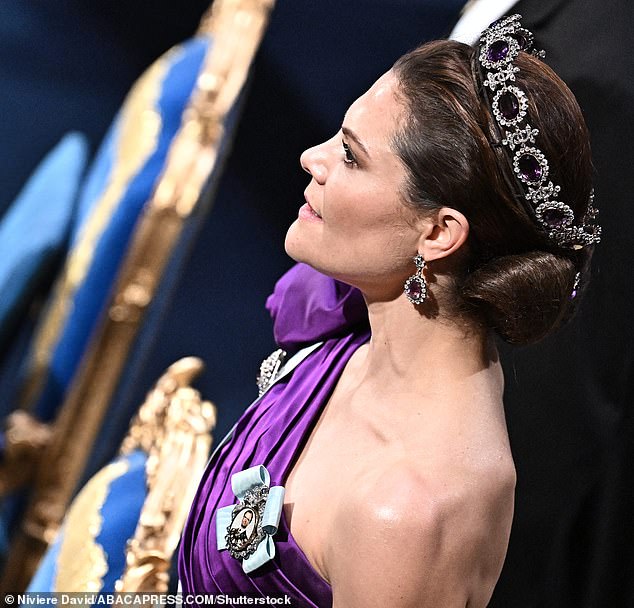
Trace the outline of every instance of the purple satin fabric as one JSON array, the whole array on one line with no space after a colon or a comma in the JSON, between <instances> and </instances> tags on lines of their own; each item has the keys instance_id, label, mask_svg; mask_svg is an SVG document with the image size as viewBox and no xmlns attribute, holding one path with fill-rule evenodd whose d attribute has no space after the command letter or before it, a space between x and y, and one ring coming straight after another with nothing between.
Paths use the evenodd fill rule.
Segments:
<instances>
[{"instance_id":1,"label":"purple satin fabric","mask_svg":"<svg viewBox=\"0 0 634 608\"><path fill-rule=\"evenodd\" d=\"M359 291L324 276L300 263L281 278L266 304L273 317L276 340L283 349L295 350L302 345L325 339L325 343L298 365L289 376L281 380L243 414L238 422L232 438L212 459L202 479L183 533L179 558L179 574L184 593L201 593L281 597L290 596L293 607L324 608L332 606L331 587L313 568L291 535L284 514L275 538L276 558L248 575L243 572L241 562L231 557L227 550L218 551L216 547L215 516L217 508L237 503L230 486L232 474L256 465L264 465L271 475L271 485L283 485L329 398L349 358L369 337L366 306Z\"/></svg>"},{"instance_id":2,"label":"purple satin fabric","mask_svg":"<svg viewBox=\"0 0 634 608\"><path fill-rule=\"evenodd\" d=\"M356 288L323 275L305 264L297 264L279 279L275 287L274 292L267 300L266 306L274 321L274 336L277 344L285 350L293 352L299 347L336 336L360 326L365 330L368 324L367 309L361 292Z\"/></svg>"}]
</instances>

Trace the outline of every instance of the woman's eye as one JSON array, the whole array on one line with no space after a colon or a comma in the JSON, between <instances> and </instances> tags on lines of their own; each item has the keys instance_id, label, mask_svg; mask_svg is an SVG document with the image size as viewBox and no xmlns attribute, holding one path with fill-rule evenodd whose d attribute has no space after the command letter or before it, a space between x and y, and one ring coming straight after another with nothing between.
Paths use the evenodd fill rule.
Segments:
<instances>
[{"instance_id":1,"label":"woman's eye","mask_svg":"<svg viewBox=\"0 0 634 608\"><path fill-rule=\"evenodd\" d=\"M356 159L353 154L348 144L344 141L342 141L342 145L344 153L344 162L349 165L356 165Z\"/></svg>"}]
</instances>

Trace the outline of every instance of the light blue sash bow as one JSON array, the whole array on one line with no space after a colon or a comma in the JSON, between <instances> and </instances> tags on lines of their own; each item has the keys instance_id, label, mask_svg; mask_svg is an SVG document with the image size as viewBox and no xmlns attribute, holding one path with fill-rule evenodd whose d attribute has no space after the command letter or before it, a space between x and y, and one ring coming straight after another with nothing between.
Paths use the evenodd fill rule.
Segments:
<instances>
[{"instance_id":1,"label":"light blue sash bow","mask_svg":"<svg viewBox=\"0 0 634 608\"><path fill-rule=\"evenodd\" d=\"M249 573L275 557L275 547L272 536L277 532L282 510L285 490L283 486L270 487L270 474L264 466L258 465L232 475L231 481L232 489L239 502L235 505L229 505L218 509L216 516L216 533L218 550L228 549L232 556L242 560L242 566L245 573Z\"/></svg>"}]
</instances>

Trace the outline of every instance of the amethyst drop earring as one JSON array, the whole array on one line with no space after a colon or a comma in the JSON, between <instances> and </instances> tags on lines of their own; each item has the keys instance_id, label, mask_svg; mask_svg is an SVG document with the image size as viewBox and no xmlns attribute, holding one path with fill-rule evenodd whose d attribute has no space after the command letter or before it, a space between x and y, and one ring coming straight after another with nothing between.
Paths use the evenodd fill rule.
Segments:
<instances>
[{"instance_id":1,"label":"amethyst drop earring","mask_svg":"<svg viewBox=\"0 0 634 608\"><path fill-rule=\"evenodd\" d=\"M425 262L423 258L420 254L416 254L414 261L417 269L416 273L407 279L404 285L404 292L408 300L412 303L416 305L422 304L425 300L427 296L427 283L424 277L423 273L425 266Z\"/></svg>"}]
</instances>

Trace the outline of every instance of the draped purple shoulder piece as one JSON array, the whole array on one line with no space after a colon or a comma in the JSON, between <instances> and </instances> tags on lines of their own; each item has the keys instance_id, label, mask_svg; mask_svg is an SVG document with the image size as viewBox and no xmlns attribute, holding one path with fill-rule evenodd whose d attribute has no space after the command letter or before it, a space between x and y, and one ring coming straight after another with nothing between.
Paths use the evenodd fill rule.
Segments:
<instances>
[{"instance_id":1,"label":"draped purple shoulder piece","mask_svg":"<svg viewBox=\"0 0 634 608\"><path fill-rule=\"evenodd\" d=\"M274 334L280 347L293 352L303 346L323 340L322 345L312 352L288 374L279 380L241 416L229 441L214 454L202 479L183 533L179 557L179 575L183 592L221 594L228 596L289 597L292 606L303 608L326 608L332 605L331 587L314 569L291 535L284 513L274 539L276 558L248 574L244 573L241 562L224 550L219 552L216 543L216 513L219 508L237 502L231 487L231 475L257 465L265 465L271 476L271 485L283 485L329 398L349 358L369 337L366 306L359 290L329 278L302 264L298 264L280 279L266 304L274 320Z\"/></svg>"}]
</instances>

